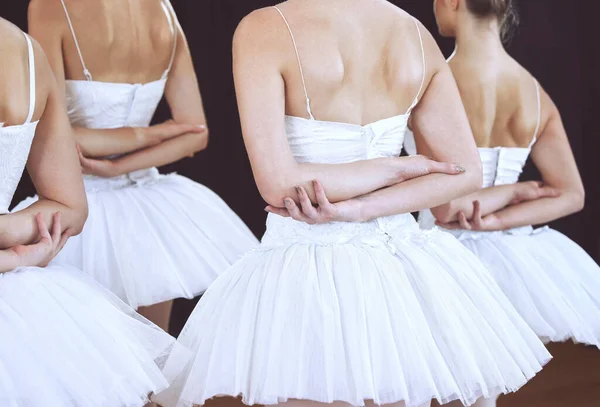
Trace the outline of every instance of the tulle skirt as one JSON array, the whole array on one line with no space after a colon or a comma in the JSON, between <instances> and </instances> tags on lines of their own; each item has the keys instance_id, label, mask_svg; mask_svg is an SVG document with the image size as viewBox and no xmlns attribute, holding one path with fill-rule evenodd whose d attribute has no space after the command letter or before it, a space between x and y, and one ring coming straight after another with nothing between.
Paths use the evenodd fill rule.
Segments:
<instances>
[{"instance_id":1,"label":"tulle skirt","mask_svg":"<svg viewBox=\"0 0 600 407\"><path fill-rule=\"evenodd\" d=\"M89 208L88 220L81 234L70 239L55 261L58 264L67 264L82 270L90 275L133 308L151 305L177 298L192 298L204 292L220 273L227 268L247 251L255 247L259 242L236 214L210 189L179 175L160 175L155 168L108 179L88 176L84 178L86 186ZM29 198L18 205L16 211L33 203L38 198Z\"/></svg>"},{"instance_id":2,"label":"tulle skirt","mask_svg":"<svg viewBox=\"0 0 600 407\"><path fill-rule=\"evenodd\" d=\"M479 260L447 232L421 232L411 215L403 215L362 223L336 223L312 226L269 214L266 233L260 246L247 254L219 277L202 298L177 341L193 352L193 359L187 363L176 352L172 352L163 371L173 386L152 398L165 406L188 407L216 396L241 396L246 404L274 404L290 399L304 399L327 403L341 401L359 406L369 399L380 405L404 400L408 407L418 406L434 398L444 403L457 399L469 404L481 397L518 390L551 358L543 344L518 314Z\"/></svg>"},{"instance_id":3,"label":"tulle skirt","mask_svg":"<svg viewBox=\"0 0 600 407\"><path fill-rule=\"evenodd\" d=\"M113 295L77 270L60 266L51 266L47 268L22 268L0 275L0 406L5 407L37 407L41 406L64 407L141 407L147 400L150 393L160 391L168 385L160 369L176 340L138 315ZM185 358L185 350L178 350L177 354Z\"/></svg>"},{"instance_id":4,"label":"tulle skirt","mask_svg":"<svg viewBox=\"0 0 600 407\"><path fill-rule=\"evenodd\" d=\"M564 341L570 339L576 342L600 347L600 268L582 248L561 233L546 227L534 230L530 226L505 232L455 232L461 243L476 255L487 267L493 277L520 314L544 341Z\"/></svg>"}]
</instances>

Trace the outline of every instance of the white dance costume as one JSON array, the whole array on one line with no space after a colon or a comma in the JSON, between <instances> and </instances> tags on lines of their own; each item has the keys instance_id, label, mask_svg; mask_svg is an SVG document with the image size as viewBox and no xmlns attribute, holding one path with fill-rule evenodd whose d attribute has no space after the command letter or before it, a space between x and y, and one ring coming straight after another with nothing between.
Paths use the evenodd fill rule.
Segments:
<instances>
[{"instance_id":1,"label":"white dance costume","mask_svg":"<svg viewBox=\"0 0 600 407\"><path fill-rule=\"evenodd\" d=\"M574 242L559 232L547 227L535 229L528 226L504 231L483 232L479 231L456 230L448 231L457 237L461 243L478 256L487 267L493 277L521 315L545 342L558 342L572 339L576 342L593 345L600 347L600 268L588 254ZM535 81L538 100L538 124L530 145L526 148L508 147L478 148L483 168L484 188L517 183L534 144L539 130L541 113L539 84ZM435 219L429 209L419 213L419 225L424 229L435 228ZM409 154L416 155L415 137L411 133L404 144Z\"/></svg>"},{"instance_id":2,"label":"white dance costume","mask_svg":"<svg viewBox=\"0 0 600 407\"><path fill-rule=\"evenodd\" d=\"M167 383L159 368L176 340L138 315L115 296L78 270L65 266L51 266L46 268L22 267L0 275L0 406L5 407L35 407L39 406L82 407L141 407L150 393L164 389ZM26 36L29 49L30 67L30 109L26 124L0 128L0 216L8 213L8 208L25 166L38 122L31 122L35 107L35 77L34 54L30 39Z\"/></svg>"},{"instance_id":3,"label":"white dance costume","mask_svg":"<svg viewBox=\"0 0 600 407\"><path fill-rule=\"evenodd\" d=\"M220 197L204 186L176 174L160 175L155 167L112 178L84 176L89 206L89 218L82 234L70 240L56 260L59 264L68 264L82 269L133 307L146 306L181 297L191 298L203 293L218 275L248 250L253 248L259 243L248 228ZM66 80L66 87L68 113L73 126L100 129L148 126L163 95L169 72L174 59L177 36L175 32L171 62L161 79L145 84L106 83L94 81L86 67L73 29L73 36L87 80ZM17 207L21 209L35 200L30 198Z\"/></svg>"},{"instance_id":4,"label":"white dance costume","mask_svg":"<svg viewBox=\"0 0 600 407\"><path fill-rule=\"evenodd\" d=\"M188 407L219 395L241 396L246 404L274 404L290 399L303 399L324 402L343 401L359 407L367 399L383 404L404 400L409 407L419 406L433 398L446 402L459 398L469 405L479 397L518 389L551 358L541 342L516 312L480 262L451 235L440 231L423 232L409 213L367 221L310 225L269 213L266 232L259 247L248 253L220 276L207 291L189 319L178 340L195 354L195 360L185 365L174 352L163 369L173 386L153 398L164 406ZM400 154L410 112L416 100L407 114L381 120L365 126L316 120L308 110L309 119L289 116L285 117L288 140L296 161L336 164L379 157L392 157Z\"/></svg>"}]
</instances>

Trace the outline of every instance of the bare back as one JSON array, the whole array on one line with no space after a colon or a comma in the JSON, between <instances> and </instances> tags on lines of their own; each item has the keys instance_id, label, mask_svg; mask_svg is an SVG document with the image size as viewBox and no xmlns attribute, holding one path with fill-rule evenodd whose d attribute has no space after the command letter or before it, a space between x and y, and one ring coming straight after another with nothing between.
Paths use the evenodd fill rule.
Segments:
<instances>
[{"instance_id":1,"label":"bare back","mask_svg":"<svg viewBox=\"0 0 600 407\"><path fill-rule=\"evenodd\" d=\"M475 139L477 147L527 147L535 140L535 136L539 127L539 96L536 82L532 76L506 53L502 53L494 57L479 58L470 60L458 53L449 63L457 82Z\"/></svg>"},{"instance_id":2,"label":"bare back","mask_svg":"<svg viewBox=\"0 0 600 407\"><path fill-rule=\"evenodd\" d=\"M418 23L409 15L402 10L385 1L374 1L367 8L361 1L348 1L344 3L338 1L309 3L298 0L290 0L278 6L289 25L291 36L284 20L274 8L269 16L272 35L276 36L280 53L281 71L286 87L286 114L308 118L302 77L298 64L299 57L313 114L316 119L357 124L365 124L389 117L406 113L424 81L423 51ZM295 52L292 35L297 45L298 57Z\"/></svg>"},{"instance_id":3,"label":"bare back","mask_svg":"<svg viewBox=\"0 0 600 407\"><path fill-rule=\"evenodd\" d=\"M85 65L95 80L105 82L132 83L145 83L159 79L168 67L172 56L174 41L175 24L167 0L64 0L64 4L70 18ZM63 43L63 59L66 79L84 80L85 76L82 65L66 14L61 4L59 8L63 15L62 27Z\"/></svg>"}]
</instances>

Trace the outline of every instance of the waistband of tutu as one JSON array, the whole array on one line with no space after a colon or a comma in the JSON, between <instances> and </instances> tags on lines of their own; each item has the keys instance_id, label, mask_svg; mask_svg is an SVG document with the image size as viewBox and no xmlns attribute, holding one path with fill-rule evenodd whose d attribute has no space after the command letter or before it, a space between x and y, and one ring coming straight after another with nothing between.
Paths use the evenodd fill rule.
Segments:
<instances>
[{"instance_id":1,"label":"waistband of tutu","mask_svg":"<svg viewBox=\"0 0 600 407\"><path fill-rule=\"evenodd\" d=\"M323 224L311 225L273 214L269 214L267 218L267 229L261 241L261 247L267 249L299 244L323 245L321 246L351 244L391 248L393 252L397 246L405 243L420 244L428 242L439 231L421 231L412 215L406 214L380 218L367 222L334 222Z\"/></svg>"},{"instance_id":2,"label":"waistband of tutu","mask_svg":"<svg viewBox=\"0 0 600 407\"><path fill-rule=\"evenodd\" d=\"M451 230L441 229L450 233L458 239L462 241L466 240L470 240L491 239L506 236L530 236L541 232L547 229L547 227L545 227L534 229L533 226L525 226L502 231L482 231L460 230Z\"/></svg>"},{"instance_id":3,"label":"waistband of tutu","mask_svg":"<svg viewBox=\"0 0 600 407\"><path fill-rule=\"evenodd\" d=\"M151 167L153 168L144 169L135 171L115 177L107 178L91 175L84 175L83 180L87 192L96 191L118 189L134 186L139 186L144 185L158 181L160 177L160 174L157 168Z\"/></svg>"}]
</instances>

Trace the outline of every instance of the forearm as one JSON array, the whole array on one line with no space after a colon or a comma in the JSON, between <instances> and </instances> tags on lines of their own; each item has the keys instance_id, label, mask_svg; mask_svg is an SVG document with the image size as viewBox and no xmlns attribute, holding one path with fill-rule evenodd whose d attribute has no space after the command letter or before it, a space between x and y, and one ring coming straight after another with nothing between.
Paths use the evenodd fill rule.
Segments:
<instances>
[{"instance_id":1,"label":"forearm","mask_svg":"<svg viewBox=\"0 0 600 407\"><path fill-rule=\"evenodd\" d=\"M11 271L18 267L19 267L19 257L14 251L10 250L0 250L0 274Z\"/></svg>"},{"instance_id":2,"label":"forearm","mask_svg":"<svg viewBox=\"0 0 600 407\"><path fill-rule=\"evenodd\" d=\"M558 197L547 197L521 203L508 207L492 214L496 217L499 230L506 230L518 227L524 226L545 224L577 212L583 208L583 198L576 192L567 191L563 193Z\"/></svg>"},{"instance_id":3,"label":"forearm","mask_svg":"<svg viewBox=\"0 0 600 407\"><path fill-rule=\"evenodd\" d=\"M39 237L39 230L35 219L36 213L41 213L47 225L51 228L53 215L57 212L61 212L61 222L62 232L69 230L71 235L76 235L81 232L87 216L87 207L82 207L72 208L60 203L42 198L30 206L18 212L0 216L0 249L6 249L18 245L26 245L36 243Z\"/></svg>"},{"instance_id":4,"label":"forearm","mask_svg":"<svg viewBox=\"0 0 600 407\"><path fill-rule=\"evenodd\" d=\"M448 223L457 221L459 212L464 213L467 219L471 219L473 215L473 201L480 201L481 217L498 211L510 205L513 200L517 197L517 193L520 186L519 184L511 184L509 185L502 185L485 188L465 196L453 200L438 207L434 210L437 220L443 223Z\"/></svg>"},{"instance_id":5,"label":"forearm","mask_svg":"<svg viewBox=\"0 0 600 407\"><path fill-rule=\"evenodd\" d=\"M360 202L361 212L360 220L367 221L380 217L413 212L428 208L433 208L458 197L471 193L479 188L480 176L467 172L460 175L433 174L406 181L356 199Z\"/></svg>"},{"instance_id":6,"label":"forearm","mask_svg":"<svg viewBox=\"0 0 600 407\"><path fill-rule=\"evenodd\" d=\"M305 188L312 202L317 204L312 182L317 179L323 186L330 201L335 203L364 195L401 181L403 158L395 157L392 158L380 158L340 164L318 164L310 163L294 164L294 167L286 171L281 171L277 173L263 174L262 178L269 178L268 185L261 190L262 195L266 202L276 207L284 207L283 200L288 197L297 201L298 196L295 188L301 186Z\"/></svg>"},{"instance_id":7,"label":"forearm","mask_svg":"<svg viewBox=\"0 0 600 407\"><path fill-rule=\"evenodd\" d=\"M151 145L148 139L144 136L144 132L137 128L126 127L113 129L90 129L77 126L74 130L76 141L80 147L84 156L92 158L103 157L125 154L142 149Z\"/></svg>"},{"instance_id":8,"label":"forearm","mask_svg":"<svg viewBox=\"0 0 600 407\"><path fill-rule=\"evenodd\" d=\"M191 157L196 153L206 148L208 141L208 132L201 133L188 133L163 142L160 144L132 153L120 158L116 159L115 163L119 169L119 173L123 174L142 169L153 167L159 167L173 163L187 157Z\"/></svg>"}]
</instances>

